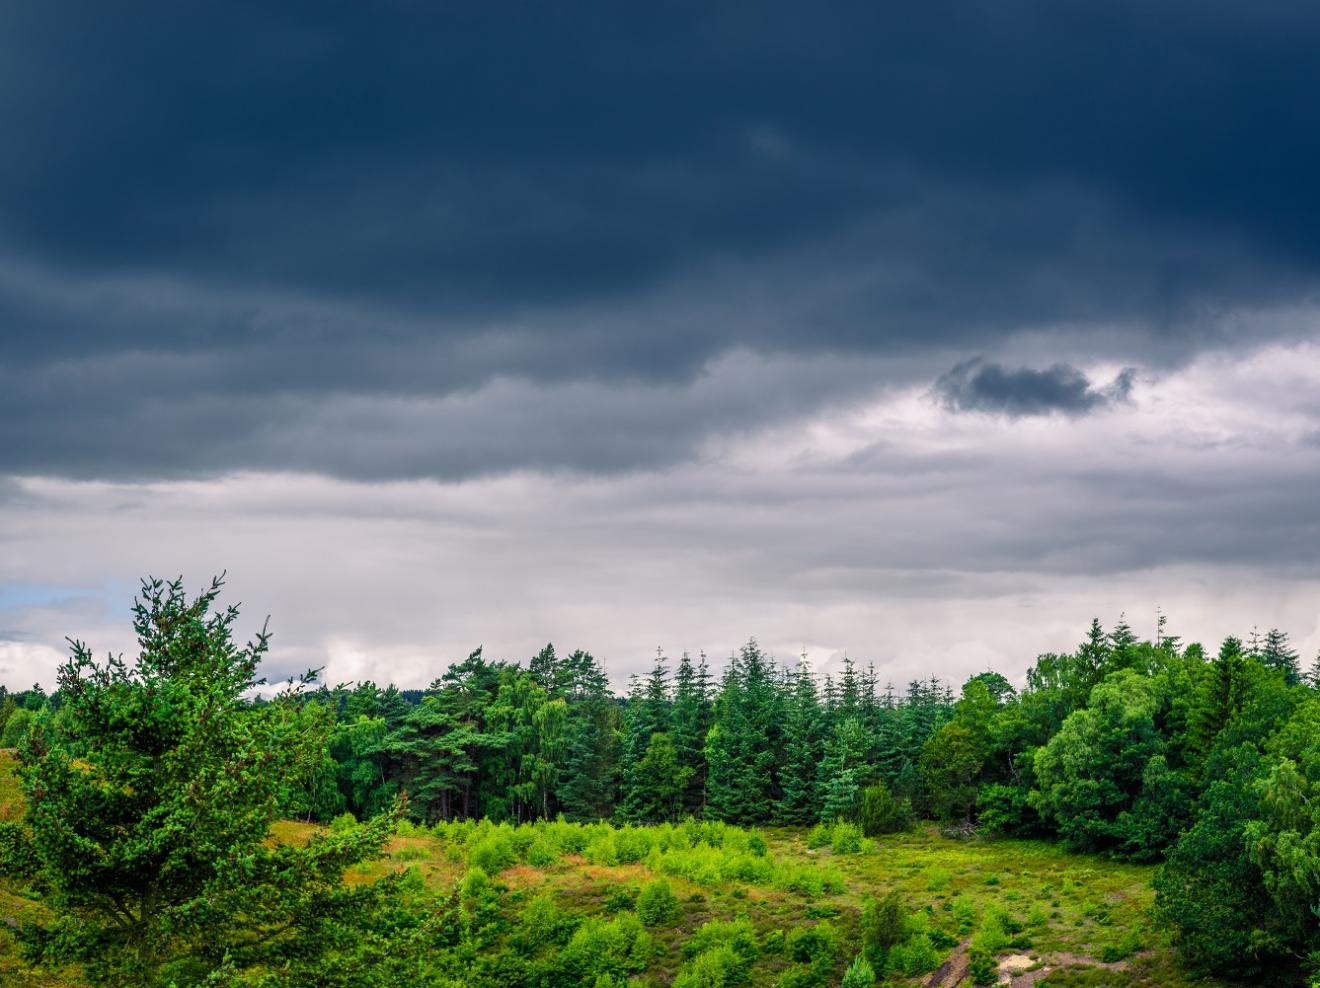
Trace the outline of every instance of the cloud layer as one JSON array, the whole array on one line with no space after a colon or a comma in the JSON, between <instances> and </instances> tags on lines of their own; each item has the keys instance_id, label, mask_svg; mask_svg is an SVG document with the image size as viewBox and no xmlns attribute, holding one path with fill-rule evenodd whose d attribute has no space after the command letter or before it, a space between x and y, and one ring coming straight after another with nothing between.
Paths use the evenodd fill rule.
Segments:
<instances>
[{"instance_id":1,"label":"cloud layer","mask_svg":"<svg viewBox=\"0 0 1320 988\"><path fill-rule=\"evenodd\" d=\"M387 679L392 661L411 677L435 650L465 654L475 637L512 654L557 631L630 667L664 634L719 650L756 631L783 648L896 656L916 670L1010 661L1021 600L1072 630L1098 610L1146 605L1137 586L1224 624L1306 618L1296 591L1314 579L1304 550L1316 526L1315 298L1320 272L1320 136L1312 96L1320 87L1320 11L1303 3L950 2L895 9L860 3L655 6L201 4L30 6L0 13L0 122L15 139L0 166L0 664L22 685L72 630L111 631L142 572L233 572L259 608L296 615L285 663L327 657ZM1063 631L1042 625L1040 647L1064 647Z\"/></svg>"}]
</instances>

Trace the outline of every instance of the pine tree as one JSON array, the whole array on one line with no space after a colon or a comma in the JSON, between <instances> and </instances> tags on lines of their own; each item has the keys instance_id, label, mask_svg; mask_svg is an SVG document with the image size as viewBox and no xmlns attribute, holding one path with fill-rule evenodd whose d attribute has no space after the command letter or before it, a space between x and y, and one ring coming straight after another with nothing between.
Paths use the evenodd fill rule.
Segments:
<instances>
[{"instance_id":1,"label":"pine tree","mask_svg":"<svg viewBox=\"0 0 1320 988\"><path fill-rule=\"evenodd\" d=\"M866 760L870 741L866 729L859 717L853 716L840 721L833 734L825 743L825 755L819 766L818 781L821 797L818 818L827 823L839 819L853 820L862 787L872 779L875 773L874 767Z\"/></svg>"},{"instance_id":2,"label":"pine tree","mask_svg":"<svg viewBox=\"0 0 1320 988\"><path fill-rule=\"evenodd\" d=\"M1103 677L1110 656L1109 639L1105 634L1098 618L1093 618L1088 632L1087 639L1078 649L1075 659L1078 671L1077 682L1083 703L1093 686Z\"/></svg>"},{"instance_id":3,"label":"pine tree","mask_svg":"<svg viewBox=\"0 0 1320 988\"><path fill-rule=\"evenodd\" d=\"M804 654L793 675L791 694L787 697L784 721L784 761L780 775L782 791L776 808L776 821L801 825L809 824L817 819L819 799L818 775L822 754L822 719L815 681Z\"/></svg>"},{"instance_id":4,"label":"pine tree","mask_svg":"<svg viewBox=\"0 0 1320 988\"><path fill-rule=\"evenodd\" d=\"M1265 667L1282 671L1289 686L1301 683L1301 674L1299 664L1299 656L1296 650L1291 647L1288 634L1276 628L1271 628L1265 637L1260 652L1260 660Z\"/></svg>"},{"instance_id":5,"label":"pine tree","mask_svg":"<svg viewBox=\"0 0 1320 988\"><path fill-rule=\"evenodd\" d=\"M65 715L40 725L20 752L27 834L42 883L42 909L21 932L27 950L51 964L81 963L83 976L95 984L159 988L176 984L256 983L275 971L288 984L325 984L326 965L344 961L344 947L365 937L395 882L345 885L344 870L379 855L396 822L395 812L351 830L318 833L305 842L275 842L270 832L289 787L302 784L324 755L331 713L305 704L301 688L310 676L259 705L245 700L261 682L256 673L269 641L264 629L245 647L232 638L237 608L214 609L222 581L189 600L180 582L146 580L132 612L139 653L128 661L113 656L100 666L80 641L58 674ZM363 969L362 982L379 980Z\"/></svg>"},{"instance_id":6,"label":"pine tree","mask_svg":"<svg viewBox=\"0 0 1320 988\"><path fill-rule=\"evenodd\" d=\"M1241 640L1229 635L1223 642L1204 679L1197 705L1192 714L1190 727L1191 743L1196 750L1203 755L1209 752L1217 736L1241 709L1245 693L1245 656Z\"/></svg>"},{"instance_id":7,"label":"pine tree","mask_svg":"<svg viewBox=\"0 0 1320 988\"><path fill-rule=\"evenodd\" d=\"M621 756L622 796L620 811L625 819L633 821L646 821L648 810L659 802L654 789L662 782L646 774L643 764L654 735L669 732L670 703L667 659L658 647L657 658L650 674L643 680L634 679L625 714L625 733Z\"/></svg>"},{"instance_id":8,"label":"pine tree","mask_svg":"<svg viewBox=\"0 0 1320 988\"><path fill-rule=\"evenodd\" d=\"M698 666L694 667L689 653L684 651L680 659L674 682L674 696L670 719L670 732L679 766L688 771L688 780L681 802L684 813L699 817L704 810L707 771L704 752L706 737L710 727L712 708L710 694L710 679L703 652Z\"/></svg>"},{"instance_id":9,"label":"pine tree","mask_svg":"<svg viewBox=\"0 0 1320 988\"><path fill-rule=\"evenodd\" d=\"M775 764L781 738L778 697L767 659L753 638L730 662L716 704L715 721L707 740L707 759L709 770L707 816L740 824L756 824L769 820L778 797Z\"/></svg>"},{"instance_id":10,"label":"pine tree","mask_svg":"<svg viewBox=\"0 0 1320 988\"><path fill-rule=\"evenodd\" d=\"M1125 614L1120 614L1119 621L1108 637L1110 659L1116 668L1132 668L1136 663L1136 647L1138 640L1130 625L1126 622Z\"/></svg>"},{"instance_id":11,"label":"pine tree","mask_svg":"<svg viewBox=\"0 0 1320 988\"><path fill-rule=\"evenodd\" d=\"M604 669L590 653L576 651L565 661L571 671L569 699L570 710L558 802L567 818L577 821L593 821L610 818L614 813L618 755L616 739L619 718Z\"/></svg>"}]
</instances>

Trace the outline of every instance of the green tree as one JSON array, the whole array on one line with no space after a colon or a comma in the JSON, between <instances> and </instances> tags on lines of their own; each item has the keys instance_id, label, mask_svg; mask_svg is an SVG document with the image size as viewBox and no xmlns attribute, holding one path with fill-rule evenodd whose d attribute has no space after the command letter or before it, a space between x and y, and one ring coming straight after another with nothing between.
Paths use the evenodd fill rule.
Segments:
<instances>
[{"instance_id":1,"label":"green tree","mask_svg":"<svg viewBox=\"0 0 1320 988\"><path fill-rule=\"evenodd\" d=\"M791 690L785 699L784 736L784 756L780 774L782 791L776 809L776 822L800 825L806 825L819 819L819 774L822 756L822 716L814 678L804 659L791 676Z\"/></svg>"},{"instance_id":2,"label":"green tree","mask_svg":"<svg viewBox=\"0 0 1320 988\"><path fill-rule=\"evenodd\" d=\"M1140 792L1149 759L1161 753L1162 742L1154 723L1159 701L1152 681L1130 670L1118 670L1094 688L1087 708L1071 713L1057 734L1036 754L1034 767L1038 785L1031 798L1044 819L1054 824L1067 844L1076 849L1093 850L1112 848L1126 837L1119 817L1130 808Z\"/></svg>"},{"instance_id":3,"label":"green tree","mask_svg":"<svg viewBox=\"0 0 1320 988\"><path fill-rule=\"evenodd\" d=\"M771 819L777 796L776 760L781 743L781 714L778 694L767 659L753 638L731 659L717 700L714 723L708 736L706 749L709 772L707 816L739 824L757 824Z\"/></svg>"},{"instance_id":4,"label":"green tree","mask_svg":"<svg viewBox=\"0 0 1320 988\"><path fill-rule=\"evenodd\" d=\"M95 984L133 986L196 985L224 971L231 978L278 969L293 983L311 983L324 958L350 939L381 887L342 885L343 869L380 852L394 819L316 836L305 846L271 845L268 839L284 786L301 781L323 758L329 724L322 718L300 718L297 685L267 704L248 704L243 697L260 684L255 672L269 640L264 630L244 648L232 639L237 609L213 610L221 580L190 601L179 582L147 580L133 610L139 653L130 663L113 656L99 665L79 641L58 674L66 714L58 727L38 728L21 751L21 779L27 802L26 821L48 895L51 919L25 933L28 956L49 964L78 961Z\"/></svg>"},{"instance_id":5,"label":"green tree","mask_svg":"<svg viewBox=\"0 0 1320 988\"><path fill-rule=\"evenodd\" d=\"M1282 672L1288 685L1295 685L1301 682L1301 672L1299 664L1299 654L1291 645L1288 634L1276 628L1272 628L1266 634L1260 652L1260 660L1265 667L1278 670Z\"/></svg>"}]
</instances>

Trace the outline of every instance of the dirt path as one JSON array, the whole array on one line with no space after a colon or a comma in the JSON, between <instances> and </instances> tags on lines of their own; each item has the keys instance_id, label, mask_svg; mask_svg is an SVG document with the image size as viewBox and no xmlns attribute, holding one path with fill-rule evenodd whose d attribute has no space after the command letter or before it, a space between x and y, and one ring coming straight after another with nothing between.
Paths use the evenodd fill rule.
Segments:
<instances>
[{"instance_id":1,"label":"dirt path","mask_svg":"<svg viewBox=\"0 0 1320 988\"><path fill-rule=\"evenodd\" d=\"M1002 988L1031 988L1050 974L1064 968L1082 965L1113 971L1127 970L1128 961L1104 962L1089 956L1066 952L1034 956L1019 953L999 958L997 987ZM970 940L965 940L957 946L946 962L929 977L923 988L971 988L972 983L968 978Z\"/></svg>"}]
</instances>

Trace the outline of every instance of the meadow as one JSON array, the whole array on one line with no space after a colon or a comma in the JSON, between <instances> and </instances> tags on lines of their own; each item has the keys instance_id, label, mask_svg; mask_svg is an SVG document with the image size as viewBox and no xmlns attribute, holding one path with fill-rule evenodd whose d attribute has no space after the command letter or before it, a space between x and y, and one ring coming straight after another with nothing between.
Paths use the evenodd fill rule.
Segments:
<instances>
[{"instance_id":1,"label":"meadow","mask_svg":"<svg viewBox=\"0 0 1320 988\"><path fill-rule=\"evenodd\" d=\"M838 985L865 943L866 901L879 902L895 890L902 905L901 938L887 953L881 984L951 987L979 983L1054 986L1178 986L1188 984L1169 946L1149 920L1151 868L1066 852L1051 843L1004 839L950 840L929 825L871 840L849 826L750 830L712 821L632 827L550 821L519 826L469 820L427 828L404 822L381 859L348 872L349 882L402 871L411 894L441 902L455 894L477 927L480 950L474 980L498 969L506 980L552 969L584 985L716 986L725 985ZM18 958L13 927L42 915L41 901L0 889L0 975L6 985L82 987L76 971L37 974ZM17 821L23 811L11 753L0 757L0 818ZM272 839L293 844L305 843L320 826L281 820ZM329 824L331 829L357 826L347 817Z\"/></svg>"}]
</instances>

